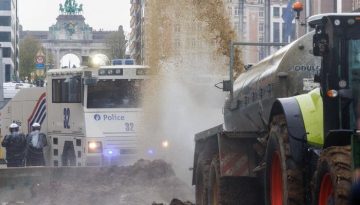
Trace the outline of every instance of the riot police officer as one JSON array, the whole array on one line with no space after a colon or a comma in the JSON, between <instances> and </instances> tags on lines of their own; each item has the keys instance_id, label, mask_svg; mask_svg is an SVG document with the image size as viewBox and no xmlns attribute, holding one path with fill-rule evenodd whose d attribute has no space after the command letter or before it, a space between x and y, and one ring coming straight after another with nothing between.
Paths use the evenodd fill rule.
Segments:
<instances>
[{"instance_id":1,"label":"riot police officer","mask_svg":"<svg viewBox=\"0 0 360 205\"><path fill-rule=\"evenodd\" d=\"M26 140L26 145L27 143L26 150L27 148L26 155L26 165L29 166L43 166L45 165L45 161L43 152L43 148L48 145L47 144L46 136L45 134L40 132L41 127L39 123L34 123L32 126L32 132L27 135Z\"/></svg>"},{"instance_id":2,"label":"riot police officer","mask_svg":"<svg viewBox=\"0 0 360 205\"><path fill-rule=\"evenodd\" d=\"M2 146L6 148L6 156L7 166L10 167L20 167L24 166L25 151L26 145L26 141L25 136L24 134L19 132L19 127L16 123L12 123L9 127L10 134L6 135L3 141L2 142Z\"/></svg>"}]
</instances>

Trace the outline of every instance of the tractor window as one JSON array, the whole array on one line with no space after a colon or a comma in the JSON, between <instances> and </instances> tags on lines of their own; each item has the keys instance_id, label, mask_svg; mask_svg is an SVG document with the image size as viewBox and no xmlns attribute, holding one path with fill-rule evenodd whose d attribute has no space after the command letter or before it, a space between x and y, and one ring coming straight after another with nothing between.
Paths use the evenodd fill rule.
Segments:
<instances>
[{"instance_id":1,"label":"tractor window","mask_svg":"<svg viewBox=\"0 0 360 205\"><path fill-rule=\"evenodd\" d=\"M350 86L352 90L354 102L354 108L353 108L355 111L354 120L352 120L353 128L360 129L360 40L350 40L348 46L348 61L350 81Z\"/></svg>"},{"instance_id":2,"label":"tractor window","mask_svg":"<svg viewBox=\"0 0 360 205\"><path fill-rule=\"evenodd\" d=\"M87 106L89 108L136 108L140 106L140 91L143 80L139 80L131 79L133 80L123 79L118 79L116 80L100 80L94 85L88 85L88 89Z\"/></svg>"},{"instance_id":3,"label":"tractor window","mask_svg":"<svg viewBox=\"0 0 360 205\"><path fill-rule=\"evenodd\" d=\"M350 40L349 43L349 66L350 70L356 69L360 69L360 40Z\"/></svg>"},{"instance_id":4,"label":"tractor window","mask_svg":"<svg viewBox=\"0 0 360 205\"><path fill-rule=\"evenodd\" d=\"M80 103L81 101L81 79L78 75L77 77L68 78L64 79L53 79L52 82L52 99L53 103Z\"/></svg>"}]
</instances>

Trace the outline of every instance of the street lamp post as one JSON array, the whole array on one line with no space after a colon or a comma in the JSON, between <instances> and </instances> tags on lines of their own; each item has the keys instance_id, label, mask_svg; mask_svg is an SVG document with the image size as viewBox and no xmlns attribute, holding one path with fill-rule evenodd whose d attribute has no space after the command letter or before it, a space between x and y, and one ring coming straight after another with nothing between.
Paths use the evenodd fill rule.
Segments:
<instances>
[{"instance_id":1,"label":"street lamp post","mask_svg":"<svg viewBox=\"0 0 360 205\"><path fill-rule=\"evenodd\" d=\"M5 70L3 62L3 51L1 43L0 45L0 69L1 67L0 72L0 103L3 103L4 101L4 88L3 90L4 76Z\"/></svg>"},{"instance_id":2,"label":"street lamp post","mask_svg":"<svg viewBox=\"0 0 360 205\"><path fill-rule=\"evenodd\" d=\"M270 12L271 4L271 0L265 0L264 5L264 10L265 30L264 28L265 37L264 35L265 42L270 42L270 26L271 22L270 20L271 16ZM268 56L270 53L270 47L265 47L265 56Z\"/></svg>"}]
</instances>

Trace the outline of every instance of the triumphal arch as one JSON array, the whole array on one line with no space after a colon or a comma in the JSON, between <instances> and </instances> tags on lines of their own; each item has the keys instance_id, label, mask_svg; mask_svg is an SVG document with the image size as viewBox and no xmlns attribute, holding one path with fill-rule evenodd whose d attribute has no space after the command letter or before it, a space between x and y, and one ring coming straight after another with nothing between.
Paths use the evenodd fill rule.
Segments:
<instances>
[{"instance_id":1,"label":"triumphal arch","mask_svg":"<svg viewBox=\"0 0 360 205\"><path fill-rule=\"evenodd\" d=\"M96 31L85 22L85 18L82 14L83 10L83 5L76 2L76 0L66 0L64 4L59 4L59 11L60 13L55 24L49 27L49 31L21 31L21 38L25 38L27 36L31 36L39 40L42 44L46 54L47 62L52 62L50 68L59 68L61 59L68 54L74 54L81 61L83 56L88 56L94 54L106 54L108 49L105 42L106 38L110 33L116 31L104 31L102 30ZM48 59L52 58L52 60Z\"/></svg>"}]
</instances>

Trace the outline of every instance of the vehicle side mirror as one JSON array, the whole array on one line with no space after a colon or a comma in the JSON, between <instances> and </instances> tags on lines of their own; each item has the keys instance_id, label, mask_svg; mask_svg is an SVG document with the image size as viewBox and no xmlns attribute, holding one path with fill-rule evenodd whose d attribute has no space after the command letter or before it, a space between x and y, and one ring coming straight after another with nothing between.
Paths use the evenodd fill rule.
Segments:
<instances>
[{"instance_id":1,"label":"vehicle side mirror","mask_svg":"<svg viewBox=\"0 0 360 205\"><path fill-rule=\"evenodd\" d=\"M314 82L316 83L320 83L321 81L320 75L319 74L315 74L314 77Z\"/></svg>"}]
</instances>

